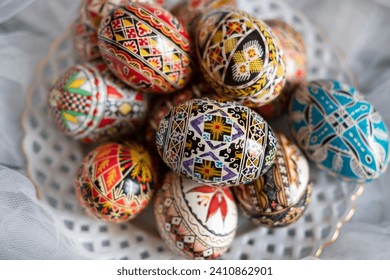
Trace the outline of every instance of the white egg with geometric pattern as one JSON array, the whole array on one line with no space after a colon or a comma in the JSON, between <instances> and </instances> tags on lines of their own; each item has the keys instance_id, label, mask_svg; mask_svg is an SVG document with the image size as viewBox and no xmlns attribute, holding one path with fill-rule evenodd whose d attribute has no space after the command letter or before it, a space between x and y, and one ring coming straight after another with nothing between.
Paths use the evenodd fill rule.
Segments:
<instances>
[{"instance_id":1,"label":"white egg with geometric pattern","mask_svg":"<svg viewBox=\"0 0 390 280\"><path fill-rule=\"evenodd\" d=\"M224 187L203 185L181 177L173 173L169 173L165 178L163 186L158 192L154 207L154 213L160 235L170 249L182 256L189 259L215 259L219 257L226 251L233 240L237 227L237 207L230 187Z\"/></svg>"}]
</instances>

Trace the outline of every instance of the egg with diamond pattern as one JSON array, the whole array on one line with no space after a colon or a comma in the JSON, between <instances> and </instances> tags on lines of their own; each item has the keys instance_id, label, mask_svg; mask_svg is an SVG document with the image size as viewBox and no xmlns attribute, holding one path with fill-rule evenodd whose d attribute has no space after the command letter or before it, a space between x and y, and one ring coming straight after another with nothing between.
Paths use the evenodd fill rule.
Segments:
<instances>
[{"instance_id":1,"label":"egg with diamond pattern","mask_svg":"<svg viewBox=\"0 0 390 280\"><path fill-rule=\"evenodd\" d=\"M279 43L265 23L238 9L224 6L218 9L212 10L204 14L196 28L195 36L196 50L203 74L209 84L223 97L229 97L242 104L254 108L269 103L279 95L285 82L285 64L283 51L279 48Z\"/></svg>"}]
</instances>

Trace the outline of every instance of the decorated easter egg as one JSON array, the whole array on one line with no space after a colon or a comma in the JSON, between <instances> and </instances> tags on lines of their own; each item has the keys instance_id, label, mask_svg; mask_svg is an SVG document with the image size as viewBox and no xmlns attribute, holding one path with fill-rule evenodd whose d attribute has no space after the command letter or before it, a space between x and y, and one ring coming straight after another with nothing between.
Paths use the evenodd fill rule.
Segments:
<instances>
[{"instance_id":1,"label":"decorated easter egg","mask_svg":"<svg viewBox=\"0 0 390 280\"><path fill-rule=\"evenodd\" d=\"M214 187L197 183L193 181L183 178L173 173L168 173L165 179L162 187L157 193L154 206L154 212L158 230L162 238L170 249L175 252L188 259L215 259L219 257L226 251L233 240L237 227L237 208L234 200L232 190L228 187Z\"/></svg>"},{"instance_id":2,"label":"decorated easter egg","mask_svg":"<svg viewBox=\"0 0 390 280\"><path fill-rule=\"evenodd\" d=\"M311 82L306 85L301 85L295 92L290 104L289 113L290 126L295 140L309 158L331 174L347 180L358 182L369 181L376 178L383 173L387 166L389 151L389 137L387 128L382 118L370 102L354 88L346 84L333 80L321 80Z\"/></svg>"},{"instance_id":3,"label":"decorated easter egg","mask_svg":"<svg viewBox=\"0 0 390 280\"><path fill-rule=\"evenodd\" d=\"M285 80L285 72L284 57L269 27L262 22L237 9L227 7L223 7L205 14L200 21L196 33L196 48L205 78L216 91L222 96L227 95L244 105L252 107L258 107L270 102L280 94Z\"/></svg>"},{"instance_id":4,"label":"decorated easter egg","mask_svg":"<svg viewBox=\"0 0 390 280\"><path fill-rule=\"evenodd\" d=\"M153 104L152 108L149 112L149 124L146 128L145 135L145 139L148 147L153 153L158 154L155 138L155 133L160 122L165 116L169 111L170 109L183 103L193 98L200 98L200 92L196 86L190 86L192 87L187 87L171 95L164 95L158 96L153 100ZM161 167L160 170L165 171L169 170L165 164L162 161L161 157L157 156L159 163Z\"/></svg>"},{"instance_id":5,"label":"decorated easter egg","mask_svg":"<svg viewBox=\"0 0 390 280\"><path fill-rule=\"evenodd\" d=\"M148 105L148 99L141 93L127 87L111 74L104 63L99 62L79 64L72 67L61 76L54 85L49 94L48 99L48 105L50 113L60 130L70 137L89 143L114 138L136 130L141 127L146 116Z\"/></svg>"},{"instance_id":6,"label":"decorated easter egg","mask_svg":"<svg viewBox=\"0 0 390 280\"><path fill-rule=\"evenodd\" d=\"M291 26L284 22L276 19L266 20L265 22L271 29L274 35L278 40L280 44L280 48L283 49L285 57L286 79L286 83L298 84L304 81L306 77L307 70L306 55L306 51L304 43L302 38L300 34L295 30Z\"/></svg>"},{"instance_id":7,"label":"decorated easter egg","mask_svg":"<svg viewBox=\"0 0 390 280\"><path fill-rule=\"evenodd\" d=\"M157 4L162 5L164 1L158 0L157 1L151 0L84 0L81 4L80 9L85 15L87 20L93 27L97 31L98 28L103 17L110 13L113 9L119 6L124 6L130 3L137 2L144 3Z\"/></svg>"},{"instance_id":8,"label":"decorated easter egg","mask_svg":"<svg viewBox=\"0 0 390 280\"><path fill-rule=\"evenodd\" d=\"M153 0L83 0L80 5L79 12L78 10L79 15L74 24L74 35L76 50L82 60L92 60L101 56L99 50L97 40L97 35L98 27L102 18L110 12L114 8L119 5L124 5L130 2L144 2L153 3Z\"/></svg>"},{"instance_id":9,"label":"decorated easter egg","mask_svg":"<svg viewBox=\"0 0 390 280\"><path fill-rule=\"evenodd\" d=\"M205 12L225 6L236 6L236 0L183 0L185 1L180 1L173 7L171 11L173 15L177 17L179 21L180 21L186 26L188 33L192 34L200 18Z\"/></svg>"},{"instance_id":10,"label":"decorated easter egg","mask_svg":"<svg viewBox=\"0 0 390 280\"><path fill-rule=\"evenodd\" d=\"M274 165L262 176L247 185L241 185L233 188L238 201L238 204L244 215L256 223L272 227L286 226L292 223L302 216L310 200L311 188L309 181L309 165L306 159L297 146L289 141L283 134L277 132L277 148Z\"/></svg>"},{"instance_id":11,"label":"decorated easter egg","mask_svg":"<svg viewBox=\"0 0 390 280\"><path fill-rule=\"evenodd\" d=\"M189 82L191 74L190 57L189 53L190 47L188 33L175 17L167 11L156 5L141 3L131 3L125 6L114 9L102 20L99 30L98 37L99 48L104 60L115 75L130 86L144 92L161 93L169 93L183 88Z\"/></svg>"},{"instance_id":12,"label":"decorated easter egg","mask_svg":"<svg viewBox=\"0 0 390 280\"><path fill-rule=\"evenodd\" d=\"M163 96L153 104L152 108L150 112L149 124L151 128L155 131L157 128L160 122L165 116L173 107L178 106L194 98L200 98L202 93L198 90L196 86L191 86L184 89L172 95L167 96Z\"/></svg>"},{"instance_id":13,"label":"decorated easter egg","mask_svg":"<svg viewBox=\"0 0 390 280\"><path fill-rule=\"evenodd\" d=\"M287 114L289 101L291 97L291 91L287 91L283 90L287 87L284 87L281 94L275 99L271 101L271 102L259 107L253 109L257 112L266 120L272 120L276 119L286 113Z\"/></svg>"},{"instance_id":14,"label":"decorated easter egg","mask_svg":"<svg viewBox=\"0 0 390 280\"><path fill-rule=\"evenodd\" d=\"M251 182L267 171L273 163L275 153L276 141L272 130L259 114L247 107L233 102L221 102L206 98L201 99L193 99L173 108L169 112L161 121L156 133L156 144L160 155L164 161L173 171L197 182L212 185L237 185Z\"/></svg>"},{"instance_id":15,"label":"decorated easter egg","mask_svg":"<svg viewBox=\"0 0 390 280\"><path fill-rule=\"evenodd\" d=\"M95 29L89 24L85 20L83 14L80 14L76 20L73 25L74 35L74 42L76 51L81 60L87 61L88 60L92 60L101 57L99 50L97 42L97 33Z\"/></svg>"},{"instance_id":16,"label":"decorated easter egg","mask_svg":"<svg viewBox=\"0 0 390 280\"><path fill-rule=\"evenodd\" d=\"M303 83L306 77L307 68L306 57L306 52L304 43L299 33L286 23L275 19L270 20L265 20L265 22L271 29L273 33L280 43L280 46L285 55L286 81L285 85L283 86L282 93L276 98L266 105L254 109L263 116L266 120L274 119L280 116L284 113L287 113L289 100L294 89L301 83Z\"/></svg>"},{"instance_id":17,"label":"decorated easter egg","mask_svg":"<svg viewBox=\"0 0 390 280\"><path fill-rule=\"evenodd\" d=\"M100 219L112 222L120 223L128 221L136 217L148 204L153 194L153 187L155 180L155 173L151 158L148 152L139 144L132 142L126 142L122 144L116 143L109 143L101 145L87 155L78 171L77 177L75 181L75 185L76 195L80 203L87 213L92 215Z\"/></svg>"}]
</instances>

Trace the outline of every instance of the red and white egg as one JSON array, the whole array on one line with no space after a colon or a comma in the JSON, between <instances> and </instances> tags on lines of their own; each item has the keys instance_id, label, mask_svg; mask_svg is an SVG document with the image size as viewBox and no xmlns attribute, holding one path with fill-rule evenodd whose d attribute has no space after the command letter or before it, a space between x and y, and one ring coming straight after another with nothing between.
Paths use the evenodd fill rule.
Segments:
<instances>
[{"instance_id":1,"label":"red and white egg","mask_svg":"<svg viewBox=\"0 0 390 280\"><path fill-rule=\"evenodd\" d=\"M163 240L171 250L188 259L215 259L221 256L229 247L234 238L237 227L237 209L231 189L227 187L214 187L200 184L190 180L181 177L173 173L169 173L166 177L163 185L157 194L154 205L154 212L158 230Z\"/></svg>"}]
</instances>

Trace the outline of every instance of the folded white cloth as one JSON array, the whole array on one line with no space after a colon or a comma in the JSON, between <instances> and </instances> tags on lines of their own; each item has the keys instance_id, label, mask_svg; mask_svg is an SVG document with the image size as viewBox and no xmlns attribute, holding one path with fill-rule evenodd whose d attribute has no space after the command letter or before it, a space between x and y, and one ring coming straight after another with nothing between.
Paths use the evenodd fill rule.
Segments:
<instances>
[{"instance_id":1,"label":"folded white cloth","mask_svg":"<svg viewBox=\"0 0 390 280\"><path fill-rule=\"evenodd\" d=\"M74 17L79 1L17 0L0 1L0 144L0 259L80 259L73 248L59 232L54 215L37 200L34 186L25 176L26 162L21 149L21 141L23 134L21 123L21 115L25 108L26 92L34 73L35 66L46 52L51 41L65 30Z\"/></svg>"}]
</instances>

